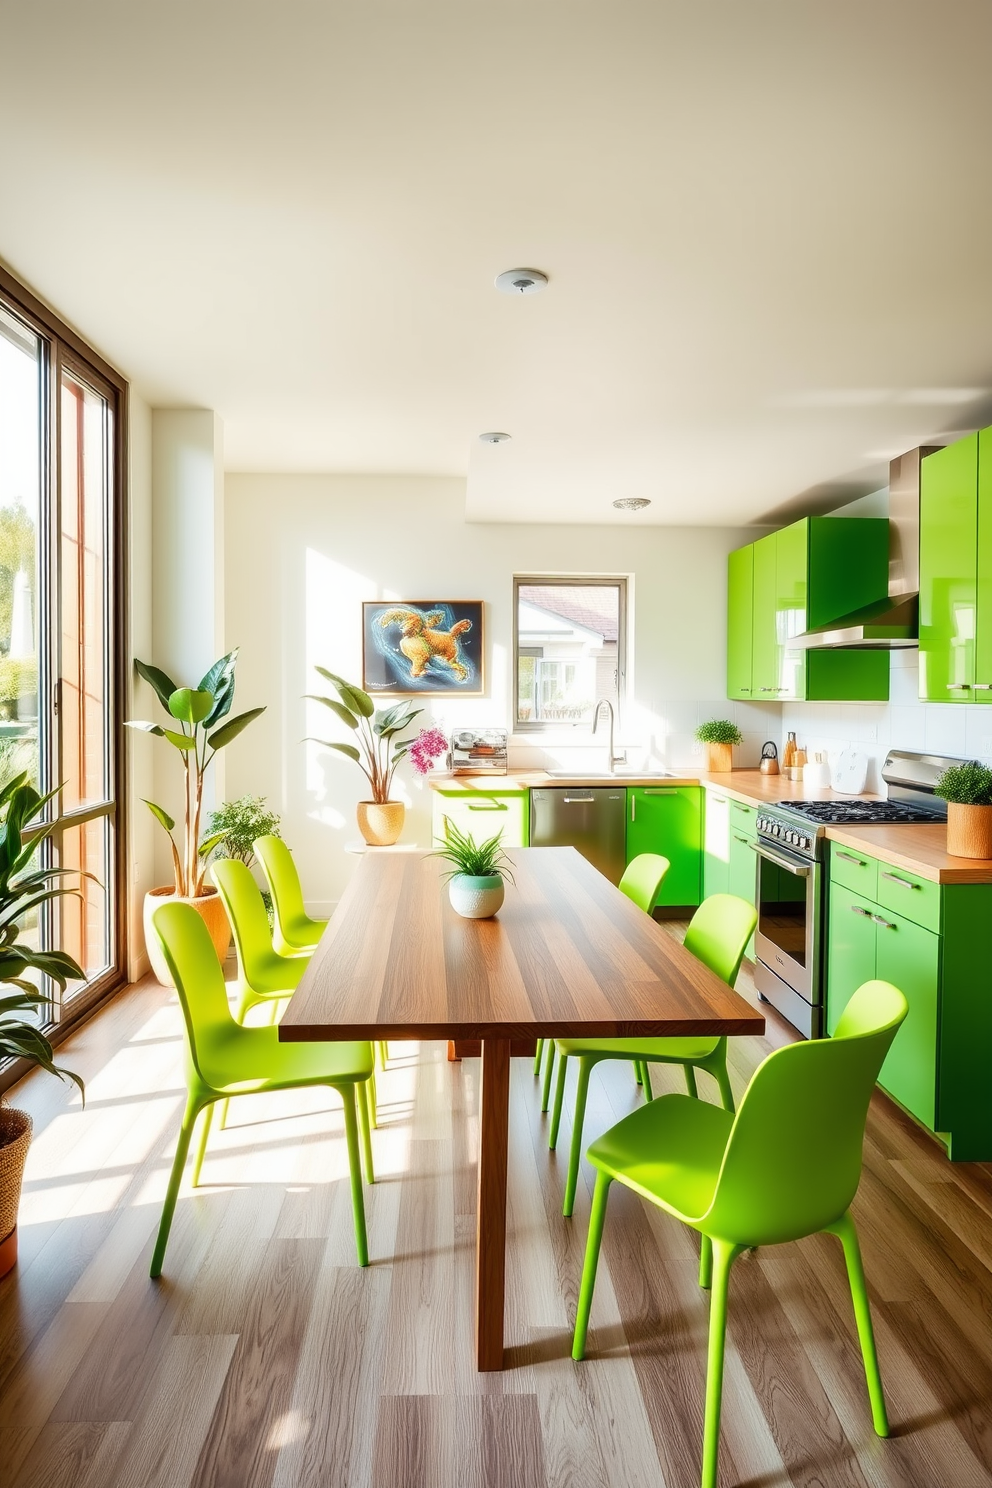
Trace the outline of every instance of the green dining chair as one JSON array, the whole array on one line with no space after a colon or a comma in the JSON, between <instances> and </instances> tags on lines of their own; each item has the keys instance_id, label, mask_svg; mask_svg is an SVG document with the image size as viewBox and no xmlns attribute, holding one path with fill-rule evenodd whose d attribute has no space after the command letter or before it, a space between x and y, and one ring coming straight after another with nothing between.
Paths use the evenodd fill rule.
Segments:
<instances>
[{"instance_id":1,"label":"green dining chair","mask_svg":"<svg viewBox=\"0 0 992 1488\"><path fill-rule=\"evenodd\" d=\"M707 1071L717 1082L724 1108L732 1114L734 1103L727 1067L727 1037L687 1037L663 1038L564 1038L557 1040L560 1062L548 1147L555 1149L559 1132L568 1058L578 1058L578 1073L569 1160L563 1208L565 1217L572 1215L581 1159L582 1134L591 1069L604 1060L625 1059L635 1062L648 1100L652 1097L649 1067L651 1063L682 1064L689 1096L697 1097L695 1069ZM746 948L758 918L753 905L735 895L717 894L706 899L693 915L683 945L730 986L734 986Z\"/></svg>"},{"instance_id":2,"label":"green dining chair","mask_svg":"<svg viewBox=\"0 0 992 1488\"><path fill-rule=\"evenodd\" d=\"M663 880L670 867L670 860L660 854L644 853L635 857L627 866L617 887L640 908L649 915L655 907ZM555 1040L538 1039L534 1067L535 1077L540 1075L543 1050L547 1044L547 1059L542 1092L542 1111L547 1111L549 1105L552 1074L555 1057ZM638 1067L637 1074L639 1084L642 1078L642 1072Z\"/></svg>"},{"instance_id":3,"label":"green dining chair","mask_svg":"<svg viewBox=\"0 0 992 1488\"><path fill-rule=\"evenodd\" d=\"M285 1002L296 989L309 963L310 956L305 954L282 955L274 949L264 902L260 890L246 865L238 860L227 857L216 861L209 870L230 919L237 953L239 970L237 1022L242 1023L252 1007L265 1004L271 1008L271 1021L276 1022L280 1003Z\"/></svg>"},{"instance_id":4,"label":"green dining chair","mask_svg":"<svg viewBox=\"0 0 992 1488\"><path fill-rule=\"evenodd\" d=\"M305 910L300 878L290 850L283 840L270 834L254 840L253 849L261 865L271 893L274 916L273 945L276 952L286 956L314 950L328 922L308 916Z\"/></svg>"},{"instance_id":5,"label":"green dining chair","mask_svg":"<svg viewBox=\"0 0 992 1488\"><path fill-rule=\"evenodd\" d=\"M875 1432L886 1437L888 1424L858 1239L850 1208L860 1180L863 1141L870 1098L883 1060L908 1010L904 994L888 982L872 980L859 988L846 1007L833 1038L793 1044L773 1052L754 1073L737 1114L681 1094L666 1095L636 1110L593 1143L587 1154L597 1172L572 1350L573 1359L583 1359L610 1186L616 1180L701 1234L700 1285L711 1289L701 1488L716 1488L729 1277L734 1259L745 1249L784 1243L823 1231L839 1237L845 1257Z\"/></svg>"},{"instance_id":6,"label":"green dining chair","mask_svg":"<svg viewBox=\"0 0 992 1488\"><path fill-rule=\"evenodd\" d=\"M203 1116L192 1176L194 1188L199 1181L215 1103L244 1095L327 1084L338 1092L343 1102L358 1264L369 1264L360 1155L360 1145L368 1183L374 1182L367 1090L373 1070L372 1050L369 1041L330 1043L280 1043L276 1027L244 1028L232 1018L223 973L204 921L189 904L169 903L154 911L153 924L178 993L185 1021L187 1098L150 1271L153 1278L161 1274L174 1211L193 1131L201 1111Z\"/></svg>"}]
</instances>

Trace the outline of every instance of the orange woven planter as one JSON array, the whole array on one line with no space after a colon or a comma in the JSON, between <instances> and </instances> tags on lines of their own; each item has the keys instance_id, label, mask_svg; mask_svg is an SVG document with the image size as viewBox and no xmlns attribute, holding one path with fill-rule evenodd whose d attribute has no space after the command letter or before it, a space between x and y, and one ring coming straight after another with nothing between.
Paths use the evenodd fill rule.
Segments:
<instances>
[{"instance_id":1,"label":"orange woven planter","mask_svg":"<svg viewBox=\"0 0 992 1488\"><path fill-rule=\"evenodd\" d=\"M0 1277L7 1274L15 1264L17 1256L17 1217L24 1169L32 1134L32 1123L29 1114L16 1108L0 1107Z\"/></svg>"},{"instance_id":2,"label":"orange woven planter","mask_svg":"<svg viewBox=\"0 0 992 1488\"><path fill-rule=\"evenodd\" d=\"M173 886L154 888L146 894L143 909L143 928L146 947L153 972L163 986L172 986L173 981L151 921L154 911L164 903L174 901L188 904L200 914L206 925L219 959L223 963L231 943L231 929L223 903L214 887L205 890L204 894L195 898L185 898L176 895Z\"/></svg>"},{"instance_id":3,"label":"orange woven planter","mask_svg":"<svg viewBox=\"0 0 992 1488\"><path fill-rule=\"evenodd\" d=\"M949 855L975 859L992 859L992 805L971 805L953 802L948 802L947 851Z\"/></svg>"},{"instance_id":4,"label":"orange woven planter","mask_svg":"<svg viewBox=\"0 0 992 1488\"><path fill-rule=\"evenodd\" d=\"M401 834L405 820L405 803L390 801L385 803L359 802L357 809L357 821L359 829L366 843L371 846L388 846L394 844Z\"/></svg>"},{"instance_id":5,"label":"orange woven planter","mask_svg":"<svg viewBox=\"0 0 992 1488\"><path fill-rule=\"evenodd\" d=\"M732 757L733 746L728 743L711 743L706 744L708 756L708 770L712 773L725 773L733 770Z\"/></svg>"}]
</instances>

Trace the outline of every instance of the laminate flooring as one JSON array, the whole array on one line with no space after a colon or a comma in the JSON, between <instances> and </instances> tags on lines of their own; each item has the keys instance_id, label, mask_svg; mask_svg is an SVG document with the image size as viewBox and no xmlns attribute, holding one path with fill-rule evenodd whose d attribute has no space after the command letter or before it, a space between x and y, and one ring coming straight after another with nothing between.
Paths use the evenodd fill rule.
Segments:
<instances>
[{"instance_id":1,"label":"laminate flooring","mask_svg":"<svg viewBox=\"0 0 992 1488\"><path fill-rule=\"evenodd\" d=\"M474 1166L478 1137L478 1060L448 1064L443 1044L392 1044L388 1070L380 1076L375 1187L366 1191L372 1266L355 1266L341 1108L331 1091L301 1092L234 1102L228 1130L214 1132L200 1190L182 1190L161 1282L146 1274L183 1101L181 1019L174 994L147 981L126 991L61 1047L60 1059L85 1076L88 1096L35 1074L10 1093L36 1120L21 1211L19 1267L0 1285L0 1480L5 1488L553 1488L692 1488L699 1476L708 1298L696 1286L697 1243L691 1234L617 1185L612 1195L586 1363L571 1362L570 1344L592 1180L585 1169L573 1221L559 1213L570 1130L566 1110L558 1155L551 1154L530 1060L512 1061L506 1371L479 1375L473 1365ZM856 1206L894 1435L884 1443L873 1435L840 1249L828 1236L747 1254L733 1268L720 1482L756 1488L992 1488L992 1166L948 1164L939 1146L880 1094L870 1112L864 1179ZM639 1101L628 1065L601 1065L592 1081L586 1127L589 1140ZM738 1093L765 1052L791 1035L770 1011L767 1038L731 1041L731 1076ZM656 1091L680 1088L680 1071L657 1070ZM738 987L753 998L746 968Z\"/></svg>"}]
</instances>

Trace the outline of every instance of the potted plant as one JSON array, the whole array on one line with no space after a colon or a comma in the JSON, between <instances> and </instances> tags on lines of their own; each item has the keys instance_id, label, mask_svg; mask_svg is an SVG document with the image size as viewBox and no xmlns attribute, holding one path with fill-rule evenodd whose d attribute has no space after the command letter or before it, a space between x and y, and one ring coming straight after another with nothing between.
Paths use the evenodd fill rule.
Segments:
<instances>
[{"instance_id":1,"label":"potted plant","mask_svg":"<svg viewBox=\"0 0 992 1488\"><path fill-rule=\"evenodd\" d=\"M992 769L976 761L969 761L946 768L934 785L935 794L948 802L947 835L947 850L950 855L976 859L992 859Z\"/></svg>"},{"instance_id":2,"label":"potted plant","mask_svg":"<svg viewBox=\"0 0 992 1488\"><path fill-rule=\"evenodd\" d=\"M728 720L713 720L701 724L696 730L695 738L707 746L708 768L711 772L728 772L732 770L732 749L734 745L740 745L743 741L743 736L739 728Z\"/></svg>"},{"instance_id":3,"label":"potted plant","mask_svg":"<svg viewBox=\"0 0 992 1488\"><path fill-rule=\"evenodd\" d=\"M85 1095L83 1083L79 1076L56 1065L51 1044L34 1022L21 1015L34 1012L49 1002L24 975L31 970L49 976L63 991L69 979L83 979L84 973L74 958L64 951L37 950L19 939L23 915L72 890L52 884L52 880L74 870L55 868L28 870L32 859L52 829L51 824L33 832L25 843L22 829L56 793L43 798L30 786L25 772L8 782L0 792L0 975L0 982L19 990L0 997L0 1058L23 1059L75 1083ZM22 1178L33 1126L29 1114L17 1108L0 1105L0 1278L15 1265L17 1253L17 1216Z\"/></svg>"},{"instance_id":4,"label":"potted plant","mask_svg":"<svg viewBox=\"0 0 992 1488\"><path fill-rule=\"evenodd\" d=\"M231 802L225 802L207 818L207 838L214 842L213 858L234 858L251 868L255 862L254 843L258 838L268 835L280 837L280 817L268 808L264 797L245 795ZM270 926L273 922L272 898L268 887L260 887Z\"/></svg>"},{"instance_id":5,"label":"potted plant","mask_svg":"<svg viewBox=\"0 0 992 1488\"><path fill-rule=\"evenodd\" d=\"M195 688L180 687L159 668L136 660L136 670L151 686L177 728L168 728L150 722L130 720L128 726L165 738L181 757L184 773L184 817L179 845L172 835L176 822L162 807L146 800L149 810L167 833L172 851L174 884L151 889L144 899L144 939L153 971L162 985L171 985L172 979L151 925L151 915L163 901L174 898L190 904L203 916L219 958L223 961L230 943L230 929L224 908L215 888L204 883L205 858L225 833L217 832L200 842L200 829L205 773L217 752L235 739L265 708L255 707L223 723L233 705L237 649L215 662Z\"/></svg>"},{"instance_id":6,"label":"potted plant","mask_svg":"<svg viewBox=\"0 0 992 1488\"><path fill-rule=\"evenodd\" d=\"M504 879L514 882L507 857L501 846L502 832L477 845L471 835L463 833L449 818L444 817L445 845L434 853L451 864L452 868L445 876L448 882L449 899L453 909L461 916L475 919L493 917L503 905L505 892Z\"/></svg>"},{"instance_id":7,"label":"potted plant","mask_svg":"<svg viewBox=\"0 0 992 1488\"><path fill-rule=\"evenodd\" d=\"M357 819L360 832L369 846L388 846L396 842L401 834L405 818L405 803L389 799L395 769L414 745L414 740L396 738L423 711L405 700L377 712L370 696L357 686L318 666L316 671L333 685L338 695L338 699L312 694L307 696L331 710L356 736L357 744L325 740L312 740L351 759L361 768L371 788L371 799L357 803Z\"/></svg>"}]
</instances>

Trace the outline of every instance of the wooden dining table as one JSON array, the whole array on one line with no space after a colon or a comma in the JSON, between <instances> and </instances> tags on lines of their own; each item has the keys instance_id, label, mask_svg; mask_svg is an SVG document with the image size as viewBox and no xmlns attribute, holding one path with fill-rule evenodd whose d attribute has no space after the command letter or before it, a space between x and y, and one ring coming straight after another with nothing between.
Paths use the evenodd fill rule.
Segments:
<instances>
[{"instance_id":1,"label":"wooden dining table","mask_svg":"<svg viewBox=\"0 0 992 1488\"><path fill-rule=\"evenodd\" d=\"M431 853L371 852L362 858L279 1025L279 1038L286 1041L371 1040L482 1040L476 1253L476 1358L479 1371L502 1369L503 1353L510 1057L513 1046L534 1037L744 1035L764 1032L764 1018L570 847L511 849L512 879L499 915L489 920L463 920L451 908L443 879L445 864Z\"/></svg>"}]
</instances>

